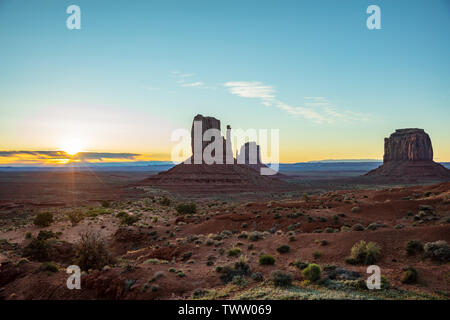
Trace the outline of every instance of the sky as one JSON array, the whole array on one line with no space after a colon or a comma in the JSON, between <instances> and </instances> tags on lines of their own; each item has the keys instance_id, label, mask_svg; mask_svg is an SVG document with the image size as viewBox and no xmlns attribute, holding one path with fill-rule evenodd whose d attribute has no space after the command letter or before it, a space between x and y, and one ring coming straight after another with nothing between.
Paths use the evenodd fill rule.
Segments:
<instances>
[{"instance_id":1,"label":"sky","mask_svg":"<svg viewBox=\"0 0 450 320\"><path fill-rule=\"evenodd\" d=\"M74 161L91 161L170 160L175 141L171 141L172 131L181 128L189 129L196 113L221 119L223 131L228 123L232 128L279 129L279 153L281 162L298 162L325 159L383 159L383 139L399 128L423 128L431 136L436 161L450 161L450 0L344 1L265 1L151 0L147 1L59 0L26 1L22 0L0 0L0 164L26 163L64 164ZM66 28L67 6L77 4L81 11L81 30ZM366 25L368 5L378 5L381 11L381 29L369 30Z\"/></svg>"}]
</instances>

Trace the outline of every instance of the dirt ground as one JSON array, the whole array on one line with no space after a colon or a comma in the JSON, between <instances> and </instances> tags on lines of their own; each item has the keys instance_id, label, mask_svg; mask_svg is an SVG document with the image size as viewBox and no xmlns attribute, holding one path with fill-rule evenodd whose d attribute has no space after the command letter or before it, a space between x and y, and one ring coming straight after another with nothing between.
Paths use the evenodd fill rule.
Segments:
<instances>
[{"instance_id":1,"label":"dirt ground","mask_svg":"<svg viewBox=\"0 0 450 320\"><path fill-rule=\"evenodd\" d=\"M5 299L180 299L197 298L218 299L267 298L294 299L317 298L353 298L355 292L364 299L448 299L450 295L450 266L448 261L438 261L421 252L407 255L406 248L408 241L417 240L424 244L442 240L450 244L450 183L421 186L402 186L362 189L358 186L345 185L346 189L326 190L299 185L297 191L279 193L240 193L234 197L222 194L204 196L182 194L140 185L143 173L133 172L18 172L0 174L0 298ZM376 262L390 287L373 294L366 289L353 287L354 282L332 279L331 272L337 268L359 272L359 279L367 279L366 264L349 264L347 260L353 245L362 240L376 243L380 252ZM81 278L81 290L69 290L66 285L67 278L66 267L81 262L81 235L88 233L95 236L107 251L108 260L95 250L89 261L100 262L97 266L84 268ZM321 281L307 281L296 261L318 264L322 270ZM292 275L293 283L281 289L274 284L271 273L277 269ZM405 268L410 266L418 272L417 282L408 284L401 281ZM226 280L224 268L232 273L235 262L245 263L249 269ZM43 213L51 213L54 220L47 226L37 226L35 218ZM30 244L37 240L41 231L51 231L49 238L38 242L41 246L30 254ZM258 258L264 254L272 255L274 265L261 265ZM195 212L181 212L179 204L195 203ZM44 257L35 254L37 249L45 251ZM279 252L282 245L289 247L287 252ZM77 221L70 220L76 215Z\"/></svg>"}]
</instances>

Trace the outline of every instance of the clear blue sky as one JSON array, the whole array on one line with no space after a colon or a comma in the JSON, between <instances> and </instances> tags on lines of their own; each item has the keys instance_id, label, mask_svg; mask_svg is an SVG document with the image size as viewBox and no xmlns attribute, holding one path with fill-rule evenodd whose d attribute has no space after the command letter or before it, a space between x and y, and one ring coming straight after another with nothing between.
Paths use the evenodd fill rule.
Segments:
<instances>
[{"instance_id":1,"label":"clear blue sky","mask_svg":"<svg viewBox=\"0 0 450 320\"><path fill-rule=\"evenodd\" d=\"M397 128L422 127L431 135L437 161L450 161L450 1L441 0L349 1L209 1L154 1L46 0L40 1L0 0L0 150L57 150L68 139L81 139L85 150L146 153L155 159L168 159L171 129L181 127L190 128L192 117L198 113L214 116L235 128L280 128L281 160L287 162L331 158L382 158L383 139ZM66 25L66 9L71 3L81 7L81 30L67 30ZM368 30L366 8L374 3L381 8L381 30Z\"/></svg>"}]
</instances>

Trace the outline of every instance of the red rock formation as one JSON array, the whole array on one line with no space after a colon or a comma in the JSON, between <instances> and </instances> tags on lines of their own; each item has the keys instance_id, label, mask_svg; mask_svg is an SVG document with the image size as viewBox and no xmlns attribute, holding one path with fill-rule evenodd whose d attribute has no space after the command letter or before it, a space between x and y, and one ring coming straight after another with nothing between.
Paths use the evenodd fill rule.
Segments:
<instances>
[{"instance_id":1,"label":"red rock formation","mask_svg":"<svg viewBox=\"0 0 450 320\"><path fill-rule=\"evenodd\" d=\"M220 139L221 150L222 154L222 161L220 164L228 163L226 161L228 152L230 158L228 161L229 164L234 163L232 152L231 143L229 141L227 146L227 141L221 134L221 125L220 120L213 117L205 117L199 114L194 117L191 129L191 148L193 156L192 159L193 163L199 164L201 163L205 163L204 152L208 145L213 144L216 139ZM204 135L206 131L211 129L215 129L220 137L220 138L213 136L212 135L211 140L207 141L204 141ZM217 156L215 150L212 150L211 155L213 157ZM230 126L227 126L227 133L231 130Z\"/></svg>"},{"instance_id":2,"label":"red rock formation","mask_svg":"<svg viewBox=\"0 0 450 320\"><path fill-rule=\"evenodd\" d=\"M433 161L433 151L430 136L422 129L397 129L389 138L385 138L385 152L383 165L365 175L369 177L382 178L387 182L392 181L405 182L425 180L443 180L445 181L450 179L450 171L441 165Z\"/></svg>"},{"instance_id":3,"label":"red rock formation","mask_svg":"<svg viewBox=\"0 0 450 320\"><path fill-rule=\"evenodd\" d=\"M141 184L156 186L171 190L180 192L199 193L212 193L235 192L266 190L284 190L292 188L289 184L283 181L279 180L274 176L261 175L259 168L254 168L244 164L237 164L232 154L230 132L231 128L227 125L227 140L220 136L221 141L220 143L223 147L223 162L219 163L207 164L203 158L203 151L214 141L208 141L196 140L201 136L209 129L216 129L220 131L220 121L212 117L205 117L201 115L196 115L191 130L191 144L193 155L201 158L201 163L195 163L191 158L167 171L159 173L144 180ZM226 162L227 149L231 161ZM194 127L195 121L198 121L196 129ZM201 128L197 126L201 123ZM266 166L260 163L260 166ZM197 134L197 138L193 137Z\"/></svg>"},{"instance_id":4,"label":"red rock formation","mask_svg":"<svg viewBox=\"0 0 450 320\"><path fill-rule=\"evenodd\" d=\"M384 155L384 162L393 161L433 161L433 151L430 137L428 135L423 129L397 129L389 138L385 138Z\"/></svg>"}]
</instances>

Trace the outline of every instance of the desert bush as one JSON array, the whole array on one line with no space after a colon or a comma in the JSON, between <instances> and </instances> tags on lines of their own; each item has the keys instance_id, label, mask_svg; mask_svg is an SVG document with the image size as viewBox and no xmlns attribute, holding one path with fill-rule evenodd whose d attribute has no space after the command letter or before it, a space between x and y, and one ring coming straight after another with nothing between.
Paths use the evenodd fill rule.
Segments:
<instances>
[{"instance_id":1,"label":"desert bush","mask_svg":"<svg viewBox=\"0 0 450 320\"><path fill-rule=\"evenodd\" d=\"M287 273L283 271L279 270L276 270L271 273L271 278L275 285L276 286L288 286L292 284L293 277L291 273Z\"/></svg>"},{"instance_id":2,"label":"desert bush","mask_svg":"<svg viewBox=\"0 0 450 320\"><path fill-rule=\"evenodd\" d=\"M287 245L281 245L281 246L277 248L277 251L282 254L285 253L289 252L290 251L290 247Z\"/></svg>"},{"instance_id":3,"label":"desert bush","mask_svg":"<svg viewBox=\"0 0 450 320\"><path fill-rule=\"evenodd\" d=\"M101 204L103 208L109 208L110 206L110 202L106 200L103 200Z\"/></svg>"},{"instance_id":4,"label":"desert bush","mask_svg":"<svg viewBox=\"0 0 450 320\"><path fill-rule=\"evenodd\" d=\"M54 273L58 272L58 267L54 264L50 262L44 262L40 267L41 270L46 271L52 272Z\"/></svg>"},{"instance_id":5,"label":"desert bush","mask_svg":"<svg viewBox=\"0 0 450 320\"><path fill-rule=\"evenodd\" d=\"M406 251L408 255L414 255L414 254L423 252L424 248L423 249L423 244L418 240L411 240L407 243L406 247Z\"/></svg>"},{"instance_id":6,"label":"desert bush","mask_svg":"<svg viewBox=\"0 0 450 320\"><path fill-rule=\"evenodd\" d=\"M320 258L322 255L323 254L319 251L314 251L312 254L313 258L316 259Z\"/></svg>"},{"instance_id":7,"label":"desert bush","mask_svg":"<svg viewBox=\"0 0 450 320\"><path fill-rule=\"evenodd\" d=\"M189 252L185 252L182 256L182 260L185 261L189 259L192 255L192 253L190 250Z\"/></svg>"},{"instance_id":8,"label":"desert bush","mask_svg":"<svg viewBox=\"0 0 450 320\"><path fill-rule=\"evenodd\" d=\"M51 231L44 230L40 230L38 235L37 238L38 240L42 240L44 241L51 238L55 238L57 237L56 234Z\"/></svg>"},{"instance_id":9,"label":"desert bush","mask_svg":"<svg viewBox=\"0 0 450 320\"><path fill-rule=\"evenodd\" d=\"M217 272L221 273L220 278L224 283L226 283L231 282L235 276L248 276L251 274L251 270L245 258L242 258L238 260L240 261L235 262L234 266L230 266L218 267L216 269Z\"/></svg>"},{"instance_id":10,"label":"desert bush","mask_svg":"<svg viewBox=\"0 0 450 320\"><path fill-rule=\"evenodd\" d=\"M350 257L346 258L346 262L350 264L364 264L369 265L374 264L377 260L380 254L380 249L377 244L371 242L367 243L362 240L357 243L352 247Z\"/></svg>"},{"instance_id":11,"label":"desert bush","mask_svg":"<svg viewBox=\"0 0 450 320\"><path fill-rule=\"evenodd\" d=\"M123 225L132 225L139 220L139 217L135 216L137 215L132 215L125 213L125 214L120 216L120 223Z\"/></svg>"},{"instance_id":12,"label":"desert bush","mask_svg":"<svg viewBox=\"0 0 450 320\"><path fill-rule=\"evenodd\" d=\"M30 243L24 247L22 255L29 258L33 260L41 261L45 261L49 259L48 250L48 245L45 240L40 240L36 238L33 238Z\"/></svg>"},{"instance_id":13,"label":"desert bush","mask_svg":"<svg viewBox=\"0 0 450 320\"><path fill-rule=\"evenodd\" d=\"M176 206L176 211L180 214L191 214L196 213L196 204L194 203L183 203Z\"/></svg>"},{"instance_id":14,"label":"desert bush","mask_svg":"<svg viewBox=\"0 0 450 320\"><path fill-rule=\"evenodd\" d=\"M273 265L275 263L275 259L270 255L266 254L259 256L259 264L262 265Z\"/></svg>"},{"instance_id":15,"label":"desert bush","mask_svg":"<svg viewBox=\"0 0 450 320\"><path fill-rule=\"evenodd\" d=\"M303 276L308 280L314 282L320 279L321 274L321 270L319 266L316 264L309 264L302 272Z\"/></svg>"},{"instance_id":16,"label":"desert bush","mask_svg":"<svg viewBox=\"0 0 450 320\"><path fill-rule=\"evenodd\" d=\"M253 280L259 282L264 280L264 278L262 274L263 273L257 272L256 272L252 274L251 277Z\"/></svg>"},{"instance_id":17,"label":"desert bush","mask_svg":"<svg viewBox=\"0 0 450 320\"><path fill-rule=\"evenodd\" d=\"M232 257L237 256L241 253L241 249L236 247L231 249L227 252L228 257L229 256Z\"/></svg>"},{"instance_id":18,"label":"desert bush","mask_svg":"<svg viewBox=\"0 0 450 320\"><path fill-rule=\"evenodd\" d=\"M72 211L70 211L70 212L66 214L68 218L72 225L73 226L74 226L80 222L84 219L85 215L82 211L76 210Z\"/></svg>"},{"instance_id":19,"label":"desert bush","mask_svg":"<svg viewBox=\"0 0 450 320\"><path fill-rule=\"evenodd\" d=\"M356 224L352 226L352 230L355 231L364 231L364 226L363 226L360 224Z\"/></svg>"},{"instance_id":20,"label":"desert bush","mask_svg":"<svg viewBox=\"0 0 450 320\"><path fill-rule=\"evenodd\" d=\"M439 241L426 243L424 246L425 256L430 258L433 260L440 262L450 262L450 247L447 243L446 241L440 240Z\"/></svg>"},{"instance_id":21,"label":"desert bush","mask_svg":"<svg viewBox=\"0 0 450 320\"><path fill-rule=\"evenodd\" d=\"M303 262L300 260L298 260L292 263L292 265L293 265L301 270L305 269L309 264L308 262Z\"/></svg>"},{"instance_id":22,"label":"desert bush","mask_svg":"<svg viewBox=\"0 0 450 320\"><path fill-rule=\"evenodd\" d=\"M248 234L248 239L251 241L257 241L263 238L263 234L261 232L255 231Z\"/></svg>"},{"instance_id":23,"label":"desert bush","mask_svg":"<svg viewBox=\"0 0 450 320\"><path fill-rule=\"evenodd\" d=\"M355 206L355 208L354 206L351 210L352 213L359 213L361 211L360 207Z\"/></svg>"},{"instance_id":24,"label":"desert bush","mask_svg":"<svg viewBox=\"0 0 450 320\"><path fill-rule=\"evenodd\" d=\"M53 214L49 212L40 212L42 213L38 213L34 220L34 224L37 226L42 227L46 227L50 226L53 221Z\"/></svg>"},{"instance_id":25,"label":"desert bush","mask_svg":"<svg viewBox=\"0 0 450 320\"><path fill-rule=\"evenodd\" d=\"M31 232L27 232L25 235L25 239L31 239L32 237L32 233Z\"/></svg>"},{"instance_id":26,"label":"desert bush","mask_svg":"<svg viewBox=\"0 0 450 320\"><path fill-rule=\"evenodd\" d=\"M171 204L171 200L168 197L164 196L160 199L159 203L164 206L169 206Z\"/></svg>"},{"instance_id":27,"label":"desert bush","mask_svg":"<svg viewBox=\"0 0 450 320\"><path fill-rule=\"evenodd\" d=\"M412 267L408 267L403 269L403 273L401 278L401 282L407 284L417 283L418 274L417 270Z\"/></svg>"},{"instance_id":28,"label":"desert bush","mask_svg":"<svg viewBox=\"0 0 450 320\"><path fill-rule=\"evenodd\" d=\"M80 240L78 244L77 251L77 263L82 270L96 269L101 270L104 266L109 264L113 262L113 258L111 256L108 251L105 243L98 233L88 231L80 235Z\"/></svg>"}]
</instances>

